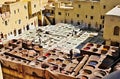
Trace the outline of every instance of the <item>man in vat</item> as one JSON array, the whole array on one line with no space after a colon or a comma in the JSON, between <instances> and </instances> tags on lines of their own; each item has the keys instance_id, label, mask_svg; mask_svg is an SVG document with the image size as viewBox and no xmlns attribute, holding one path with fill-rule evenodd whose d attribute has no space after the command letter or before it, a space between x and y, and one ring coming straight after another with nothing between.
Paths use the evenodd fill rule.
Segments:
<instances>
[{"instance_id":1,"label":"man in vat","mask_svg":"<svg viewBox=\"0 0 120 79\"><path fill-rule=\"evenodd\" d=\"M120 70L116 70L118 71L115 71L104 77L103 79L120 79Z\"/></svg>"}]
</instances>

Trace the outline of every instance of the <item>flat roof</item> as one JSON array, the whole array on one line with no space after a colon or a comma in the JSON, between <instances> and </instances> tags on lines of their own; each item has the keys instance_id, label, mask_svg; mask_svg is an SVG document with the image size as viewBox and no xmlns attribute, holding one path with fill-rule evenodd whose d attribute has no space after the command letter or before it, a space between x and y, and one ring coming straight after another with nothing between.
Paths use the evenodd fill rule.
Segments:
<instances>
[{"instance_id":1,"label":"flat roof","mask_svg":"<svg viewBox=\"0 0 120 79\"><path fill-rule=\"evenodd\" d=\"M119 16L120 16L120 5L117 5L116 7L106 13L106 15Z\"/></svg>"}]
</instances>

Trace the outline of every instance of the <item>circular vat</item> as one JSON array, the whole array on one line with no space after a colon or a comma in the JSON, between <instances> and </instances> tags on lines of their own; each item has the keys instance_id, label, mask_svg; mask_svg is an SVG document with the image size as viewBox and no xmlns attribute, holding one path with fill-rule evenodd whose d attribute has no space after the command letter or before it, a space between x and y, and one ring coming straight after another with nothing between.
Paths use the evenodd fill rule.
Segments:
<instances>
[{"instance_id":1,"label":"circular vat","mask_svg":"<svg viewBox=\"0 0 120 79\"><path fill-rule=\"evenodd\" d=\"M104 49L109 50L110 48L110 46L103 46Z\"/></svg>"},{"instance_id":2,"label":"circular vat","mask_svg":"<svg viewBox=\"0 0 120 79\"><path fill-rule=\"evenodd\" d=\"M91 43L90 43L86 45L89 47L91 47L95 45Z\"/></svg>"},{"instance_id":3,"label":"circular vat","mask_svg":"<svg viewBox=\"0 0 120 79\"><path fill-rule=\"evenodd\" d=\"M86 76L81 76L80 79L88 79L88 77Z\"/></svg>"},{"instance_id":4,"label":"circular vat","mask_svg":"<svg viewBox=\"0 0 120 79\"><path fill-rule=\"evenodd\" d=\"M81 72L83 73L81 74L88 75L92 74L92 71L87 69L85 69Z\"/></svg>"},{"instance_id":5,"label":"circular vat","mask_svg":"<svg viewBox=\"0 0 120 79\"><path fill-rule=\"evenodd\" d=\"M102 46L98 44L97 43L96 47L99 48Z\"/></svg>"},{"instance_id":6,"label":"circular vat","mask_svg":"<svg viewBox=\"0 0 120 79\"><path fill-rule=\"evenodd\" d=\"M103 78L106 74L106 72L102 70L98 70L93 73L93 74L97 77Z\"/></svg>"},{"instance_id":7,"label":"circular vat","mask_svg":"<svg viewBox=\"0 0 120 79\"><path fill-rule=\"evenodd\" d=\"M91 61L87 64L94 67L99 63L96 61Z\"/></svg>"},{"instance_id":8,"label":"circular vat","mask_svg":"<svg viewBox=\"0 0 120 79\"><path fill-rule=\"evenodd\" d=\"M16 58L12 57L11 56L11 60L14 60Z\"/></svg>"},{"instance_id":9,"label":"circular vat","mask_svg":"<svg viewBox=\"0 0 120 79\"><path fill-rule=\"evenodd\" d=\"M44 68L48 68L50 66L48 64L44 63L40 65L42 66L40 67Z\"/></svg>"},{"instance_id":10,"label":"circular vat","mask_svg":"<svg viewBox=\"0 0 120 79\"><path fill-rule=\"evenodd\" d=\"M92 70L96 68L95 67L91 65L86 65L85 68L86 69Z\"/></svg>"},{"instance_id":11,"label":"circular vat","mask_svg":"<svg viewBox=\"0 0 120 79\"><path fill-rule=\"evenodd\" d=\"M51 63L49 62L53 62L56 61L52 58L49 58L47 61L47 62Z\"/></svg>"},{"instance_id":12,"label":"circular vat","mask_svg":"<svg viewBox=\"0 0 120 79\"><path fill-rule=\"evenodd\" d=\"M101 54L105 54L109 51L103 49L101 50Z\"/></svg>"},{"instance_id":13,"label":"circular vat","mask_svg":"<svg viewBox=\"0 0 120 79\"><path fill-rule=\"evenodd\" d=\"M99 50L97 48L93 48L93 52L97 52Z\"/></svg>"},{"instance_id":14,"label":"circular vat","mask_svg":"<svg viewBox=\"0 0 120 79\"><path fill-rule=\"evenodd\" d=\"M9 57L9 56L5 56L7 60Z\"/></svg>"},{"instance_id":15,"label":"circular vat","mask_svg":"<svg viewBox=\"0 0 120 79\"><path fill-rule=\"evenodd\" d=\"M89 47L85 47L84 50L89 50L91 48Z\"/></svg>"}]
</instances>

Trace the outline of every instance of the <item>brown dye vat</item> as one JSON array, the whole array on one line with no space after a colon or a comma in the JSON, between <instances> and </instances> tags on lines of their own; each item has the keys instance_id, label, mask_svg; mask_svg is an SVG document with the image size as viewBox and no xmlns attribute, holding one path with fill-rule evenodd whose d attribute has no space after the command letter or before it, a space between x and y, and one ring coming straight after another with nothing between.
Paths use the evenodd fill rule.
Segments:
<instances>
[{"instance_id":1,"label":"brown dye vat","mask_svg":"<svg viewBox=\"0 0 120 79\"><path fill-rule=\"evenodd\" d=\"M92 74L92 71L87 69L83 69L83 71L81 73L85 75L88 75Z\"/></svg>"},{"instance_id":2,"label":"brown dye vat","mask_svg":"<svg viewBox=\"0 0 120 79\"><path fill-rule=\"evenodd\" d=\"M109 50L110 48L110 46L103 46L104 49Z\"/></svg>"},{"instance_id":3,"label":"brown dye vat","mask_svg":"<svg viewBox=\"0 0 120 79\"><path fill-rule=\"evenodd\" d=\"M65 64L69 64L71 62L67 60L64 60L63 63Z\"/></svg>"},{"instance_id":4,"label":"brown dye vat","mask_svg":"<svg viewBox=\"0 0 120 79\"><path fill-rule=\"evenodd\" d=\"M47 59L48 63L56 61L52 58L49 59L48 60Z\"/></svg>"},{"instance_id":5,"label":"brown dye vat","mask_svg":"<svg viewBox=\"0 0 120 79\"><path fill-rule=\"evenodd\" d=\"M58 65L54 65L53 68L53 70L57 70L58 69Z\"/></svg>"},{"instance_id":6,"label":"brown dye vat","mask_svg":"<svg viewBox=\"0 0 120 79\"><path fill-rule=\"evenodd\" d=\"M18 58L17 61L21 62L20 61L22 60Z\"/></svg>"},{"instance_id":7,"label":"brown dye vat","mask_svg":"<svg viewBox=\"0 0 120 79\"><path fill-rule=\"evenodd\" d=\"M66 67L66 64L62 64L62 67Z\"/></svg>"},{"instance_id":8,"label":"brown dye vat","mask_svg":"<svg viewBox=\"0 0 120 79\"><path fill-rule=\"evenodd\" d=\"M5 56L6 59L10 58L8 57L10 56Z\"/></svg>"},{"instance_id":9,"label":"brown dye vat","mask_svg":"<svg viewBox=\"0 0 120 79\"><path fill-rule=\"evenodd\" d=\"M43 68L49 68L49 65L46 63L42 63L41 66Z\"/></svg>"},{"instance_id":10,"label":"brown dye vat","mask_svg":"<svg viewBox=\"0 0 120 79\"><path fill-rule=\"evenodd\" d=\"M96 43L96 47L99 48L101 47L101 45L97 44Z\"/></svg>"},{"instance_id":11,"label":"brown dye vat","mask_svg":"<svg viewBox=\"0 0 120 79\"><path fill-rule=\"evenodd\" d=\"M106 74L106 72L102 70L98 70L93 73L93 74L97 77L103 78Z\"/></svg>"},{"instance_id":12,"label":"brown dye vat","mask_svg":"<svg viewBox=\"0 0 120 79\"><path fill-rule=\"evenodd\" d=\"M97 48L93 48L93 52L97 52L99 50Z\"/></svg>"},{"instance_id":13,"label":"brown dye vat","mask_svg":"<svg viewBox=\"0 0 120 79\"><path fill-rule=\"evenodd\" d=\"M3 44L0 44L0 49L4 47Z\"/></svg>"},{"instance_id":14,"label":"brown dye vat","mask_svg":"<svg viewBox=\"0 0 120 79\"><path fill-rule=\"evenodd\" d=\"M0 54L0 56L4 56L4 54Z\"/></svg>"},{"instance_id":15,"label":"brown dye vat","mask_svg":"<svg viewBox=\"0 0 120 79\"><path fill-rule=\"evenodd\" d=\"M35 65L39 65L40 63L41 62L36 62Z\"/></svg>"},{"instance_id":16,"label":"brown dye vat","mask_svg":"<svg viewBox=\"0 0 120 79\"><path fill-rule=\"evenodd\" d=\"M15 58L11 57L11 60L15 60Z\"/></svg>"},{"instance_id":17,"label":"brown dye vat","mask_svg":"<svg viewBox=\"0 0 120 79\"><path fill-rule=\"evenodd\" d=\"M11 42L14 43L18 41L17 39L12 39Z\"/></svg>"},{"instance_id":18,"label":"brown dye vat","mask_svg":"<svg viewBox=\"0 0 120 79\"><path fill-rule=\"evenodd\" d=\"M101 52L101 54L106 54L108 51L104 49L102 49Z\"/></svg>"},{"instance_id":19,"label":"brown dye vat","mask_svg":"<svg viewBox=\"0 0 120 79\"><path fill-rule=\"evenodd\" d=\"M88 79L88 77L86 76L81 76L81 78L79 79Z\"/></svg>"},{"instance_id":20,"label":"brown dye vat","mask_svg":"<svg viewBox=\"0 0 120 79\"><path fill-rule=\"evenodd\" d=\"M29 62L25 60L21 61L24 63L28 63Z\"/></svg>"}]
</instances>

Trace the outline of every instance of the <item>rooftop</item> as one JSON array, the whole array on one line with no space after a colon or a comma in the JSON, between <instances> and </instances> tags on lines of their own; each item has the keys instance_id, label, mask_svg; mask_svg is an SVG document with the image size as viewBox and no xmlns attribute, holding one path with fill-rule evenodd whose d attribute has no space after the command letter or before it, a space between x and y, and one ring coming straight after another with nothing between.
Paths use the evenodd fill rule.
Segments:
<instances>
[{"instance_id":1,"label":"rooftop","mask_svg":"<svg viewBox=\"0 0 120 79\"><path fill-rule=\"evenodd\" d=\"M107 11L106 15L119 16L120 16L120 5L117 6L108 12Z\"/></svg>"}]
</instances>

